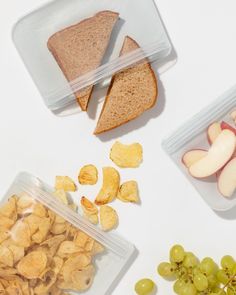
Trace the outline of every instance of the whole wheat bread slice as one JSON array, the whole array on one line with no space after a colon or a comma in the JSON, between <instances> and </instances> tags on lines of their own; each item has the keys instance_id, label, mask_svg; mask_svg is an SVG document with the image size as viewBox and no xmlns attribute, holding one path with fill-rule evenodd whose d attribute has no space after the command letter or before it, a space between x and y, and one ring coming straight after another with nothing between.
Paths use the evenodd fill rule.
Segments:
<instances>
[{"instance_id":1,"label":"whole wheat bread slice","mask_svg":"<svg viewBox=\"0 0 236 295\"><path fill-rule=\"evenodd\" d=\"M156 76L152 69L150 64L145 59L145 61L135 65L116 74L112 79L111 84L100 115L94 134L99 134L109 130L113 129L134 119L141 115L145 111L153 107L157 101L158 89ZM125 39L120 55L126 54L140 47L133 39L127 36Z\"/></svg>"},{"instance_id":2,"label":"whole wheat bread slice","mask_svg":"<svg viewBox=\"0 0 236 295\"><path fill-rule=\"evenodd\" d=\"M51 36L48 41L48 48L53 55L68 81L70 82L83 75L99 67L101 63L109 43L112 31L119 17L119 14L111 11L103 11L90 18L84 20L77 24L60 31ZM93 84L75 93L77 100L80 105L82 110L86 111L91 95L93 88Z\"/></svg>"}]
</instances>

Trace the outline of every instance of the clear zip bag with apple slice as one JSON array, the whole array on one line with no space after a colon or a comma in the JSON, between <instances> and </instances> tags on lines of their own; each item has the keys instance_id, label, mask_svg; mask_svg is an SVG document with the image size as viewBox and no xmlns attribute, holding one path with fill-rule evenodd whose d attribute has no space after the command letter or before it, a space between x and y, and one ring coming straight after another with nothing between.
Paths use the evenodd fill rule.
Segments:
<instances>
[{"instance_id":1,"label":"clear zip bag with apple slice","mask_svg":"<svg viewBox=\"0 0 236 295\"><path fill-rule=\"evenodd\" d=\"M210 207L214 210L219 211L226 211L232 209L236 204L236 110L236 85L206 107L169 136L162 143L164 149L182 172L197 190Z\"/></svg>"}]
</instances>

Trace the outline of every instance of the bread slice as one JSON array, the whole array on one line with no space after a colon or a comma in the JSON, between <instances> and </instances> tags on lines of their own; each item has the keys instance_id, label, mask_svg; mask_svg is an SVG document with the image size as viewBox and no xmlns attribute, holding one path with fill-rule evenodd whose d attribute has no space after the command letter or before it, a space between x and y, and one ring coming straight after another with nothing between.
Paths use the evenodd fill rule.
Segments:
<instances>
[{"instance_id":1,"label":"bread slice","mask_svg":"<svg viewBox=\"0 0 236 295\"><path fill-rule=\"evenodd\" d=\"M94 134L99 134L109 130L113 129L134 119L141 115L145 111L153 107L157 101L158 89L156 76L147 60L120 72L114 75L106 98ZM131 38L127 36L125 39L120 55L126 54L141 47Z\"/></svg>"},{"instance_id":2,"label":"bread slice","mask_svg":"<svg viewBox=\"0 0 236 295\"><path fill-rule=\"evenodd\" d=\"M101 63L109 43L112 31L119 17L118 13L110 11L103 11L90 18L84 20L77 24L62 30L50 37L48 41L48 48L53 55L68 81L70 82L83 75L99 67ZM77 100L80 105L82 110L86 111L91 95L93 88L93 84L75 93Z\"/></svg>"}]
</instances>

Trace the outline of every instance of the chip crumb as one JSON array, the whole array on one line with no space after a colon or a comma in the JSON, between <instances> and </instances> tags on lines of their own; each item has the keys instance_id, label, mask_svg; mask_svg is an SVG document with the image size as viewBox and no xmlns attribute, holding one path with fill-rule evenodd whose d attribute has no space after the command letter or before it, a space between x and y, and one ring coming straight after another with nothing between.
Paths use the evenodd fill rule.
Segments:
<instances>
[{"instance_id":1,"label":"chip crumb","mask_svg":"<svg viewBox=\"0 0 236 295\"><path fill-rule=\"evenodd\" d=\"M110 154L110 158L118 167L123 168L138 168L143 160L143 150L142 146L138 143L135 143L130 145L126 145L121 143L117 141L117 142L112 146Z\"/></svg>"},{"instance_id":2,"label":"chip crumb","mask_svg":"<svg viewBox=\"0 0 236 295\"><path fill-rule=\"evenodd\" d=\"M101 226L103 231L109 231L115 228L118 224L118 215L116 211L111 207L106 205L102 205L100 209L100 218Z\"/></svg>"},{"instance_id":3,"label":"chip crumb","mask_svg":"<svg viewBox=\"0 0 236 295\"><path fill-rule=\"evenodd\" d=\"M56 190L64 190L66 192L75 192L76 190L76 186L74 182L70 177L66 176L56 176L55 187Z\"/></svg>"},{"instance_id":4,"label":"chip crumb","mask_svg":"<svg viewBox=\"0 0 236 295\"><path fill-rule=\"evenodd\" d=\"M119 173L115 168L111 167L104 167L103 170L103 183L102 188L96 198L95 203L97 205L104 205L109 203L113 201L117 196L120 184L120 177Z\"/></svg>"},{"instance_id":5,"label":"chip crumb","mask_svg":"<svg viewBox=\"0 0 236 295\"><path fill-rule=\"evenodd\" d=\"M80 184L83 185L95 185L97 183L98 179L98 172L97 168L93 165L87 165L83 167L82 167L80 171L78 179Z\"/></svg>"},{"instance_id":6,"label":"chip crumb","mask_svg":"<svg viewBox=\"0 0 236 295\"><path fill-rule=\"evenodd\" d=\"M120 186L120 187L117 198L121 201L124 202L139 203L140 199L139 198L138 185L136 181L128 181L124 183Z\"/></svg>"}]
</instances>

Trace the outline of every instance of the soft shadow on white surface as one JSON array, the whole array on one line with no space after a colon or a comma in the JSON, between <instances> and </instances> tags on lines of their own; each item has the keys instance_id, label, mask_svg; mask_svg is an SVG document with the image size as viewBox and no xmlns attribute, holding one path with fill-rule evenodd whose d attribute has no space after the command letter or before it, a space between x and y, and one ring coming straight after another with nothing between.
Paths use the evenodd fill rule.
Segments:
<instances>
[{"instance_id":1,"label":"soft shadow on white surface","mask_svg":"<svg viewBox=\"0 0 236 295\"><path fill-rule=\"evenodd\" d=\"M165 90L161 81L159 80L158 88L159 92L158 100L156 104L152 109L147 111L142 115L138 118L123 125L117 128L100 135L96 136L103 142L110 141L110 140L121 137L122 135L127 134L135 130L139 129L143 127L148 123L150 119L159 117L164 110L166 101L165 94Z\"/></svg>"},{"instance_id":2,"label":"soft shadow on white surface","mask_svg":"<svg viewBox=\"0 0 236 295\"><path fill-rule=\"evenodd\" d=\"M114 290L117 286L123 277L127 272L130 267L133 263L137 257L139 253L139 252L135 247L135 249L132 256L130 258L128 262L124 268L122 270L119 275L116 279L112 284L108 290L105 295L112 295ZM152 294L154 295L157 293Z\"/></svg>"},{"instance_id":3,"label":"soft shadow on white surface","mask_svg":"<svg viewBox=\"0 0 236 295\"><path fill-rule=\"evenodd\" d=\"M214 211L216 214L217 215L221 218L228 220L235 220L236 218L236 207L233 207L233 208L227 211Z\"/></svg>"}]
</instances>

